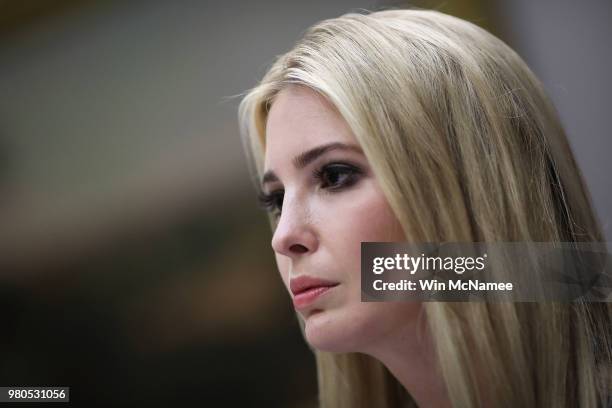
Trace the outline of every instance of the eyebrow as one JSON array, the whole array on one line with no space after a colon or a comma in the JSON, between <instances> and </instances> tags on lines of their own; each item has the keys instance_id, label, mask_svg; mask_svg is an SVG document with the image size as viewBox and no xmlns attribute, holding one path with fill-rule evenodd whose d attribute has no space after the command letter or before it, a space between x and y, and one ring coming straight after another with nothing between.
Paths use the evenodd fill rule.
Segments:
<instances>
[{"instance_id":1,"label":"eyebrow","mask_svg":"<svg viewBox=\"0 0 612 408\"><path fill-rule=\"evenodd\" d=\"M346 144L337 142L327 144L316 147L304 152L293 158L292 163L297 170L302 169L322 155L333 150L345 150L358 152L363 154L362 150L359 146ZM261 186L263 187L266 183L279 181L278 176L271 170L265 172L261 180Z\"/></svg>"}]
</instances>

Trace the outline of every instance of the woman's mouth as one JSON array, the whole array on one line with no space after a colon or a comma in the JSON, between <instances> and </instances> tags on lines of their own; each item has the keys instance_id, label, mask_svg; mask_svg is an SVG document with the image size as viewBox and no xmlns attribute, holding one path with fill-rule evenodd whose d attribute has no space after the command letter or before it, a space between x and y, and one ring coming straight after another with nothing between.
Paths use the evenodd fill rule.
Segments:
<instances>
[{"instance_id":1,"label":"woman's mouth","mask_svg":"<svg viewBox=\"0 0 612 408\"><path fill-rule=\"evenodd\" d=\"M307 307L313 303L322 295L340 283L329 281L307 276L302 276L290 280L290 288L293 295L293 304L296 309L302 309Z\"/></svg>"}]
</instances>

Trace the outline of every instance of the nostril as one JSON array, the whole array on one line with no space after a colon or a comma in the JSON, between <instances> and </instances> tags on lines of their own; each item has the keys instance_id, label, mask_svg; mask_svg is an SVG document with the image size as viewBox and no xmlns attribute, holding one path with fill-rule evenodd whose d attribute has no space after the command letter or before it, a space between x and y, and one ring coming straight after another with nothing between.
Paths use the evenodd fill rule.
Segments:
<instances>
[{"instance_id":1,"label":"nostril","mask_svg":"<svg viewBox=\"0 0 612 408\"><path fill-rule=\"evenodd\" d=\"M291 251L293 251L299 253L303 253L309 250L301 244L295 244L290 247Z\"/></svg>"}]
</instances>

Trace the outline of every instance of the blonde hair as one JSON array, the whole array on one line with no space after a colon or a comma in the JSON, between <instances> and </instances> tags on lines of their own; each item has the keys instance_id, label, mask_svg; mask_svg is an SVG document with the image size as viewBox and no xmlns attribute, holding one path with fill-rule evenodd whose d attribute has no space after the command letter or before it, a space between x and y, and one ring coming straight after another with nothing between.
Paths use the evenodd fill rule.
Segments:
<instances>
[{"instance_id":1,"label":"blonde hair","mask_svg":"<svg viewBox=\"0 0 612 408\"><path fill-rule=\"evenodd\" d=\"M279 91L290 85L305 85L327 98L335 106L352 129L409 241L418 242L460 241L465 242L524 241L553 242L605 242L588 193L556 112L539 81L517 54L496 37L473 24L439 12L424 10L386 10L376 12L350 13L313 25L289 52L279 56L259 84L245 95L238 109L242 135L253 174L261 178L265 145L265 128L269 109ZM423 306L447 389L454 407L481 406L484 393L500 407L595 407L604 402L610 389L611 333L610 303L461 303L425 302ZM315 350L319 383L319 399L322 407L376 407L417 406L405 390L377 359L358 353L329 353ZM475 379L483 375L489 382L485 390Z\"/></svg>"}]
</instances>

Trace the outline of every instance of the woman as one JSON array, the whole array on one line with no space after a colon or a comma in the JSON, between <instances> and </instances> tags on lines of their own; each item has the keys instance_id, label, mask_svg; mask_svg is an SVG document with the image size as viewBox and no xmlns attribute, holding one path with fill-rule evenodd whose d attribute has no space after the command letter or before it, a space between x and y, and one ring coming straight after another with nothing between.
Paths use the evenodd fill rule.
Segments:
<instances>
[{"instance_id":1,"label":"woman","mask_svg":"<svg viewBox=\"0 0 612 408\"><path fill-rule=\"evenodd\" d=\"M270 210L273 248L280 274L293 300L306 341L316 353L321 407L474 407L603 407L610 391L611 333L609 303L544 303L360 302L360 245L361 241L464 242L534 241L549 242L600 242L604 240L584 183L556 113L540 83L516 53L494 36L471 23L431 10L388 10L363 14L351 13L315 24L291 50L278 58L261 81L241 102L239 113L246 149L264 206Z\"/></svg>"}]
</instances>

